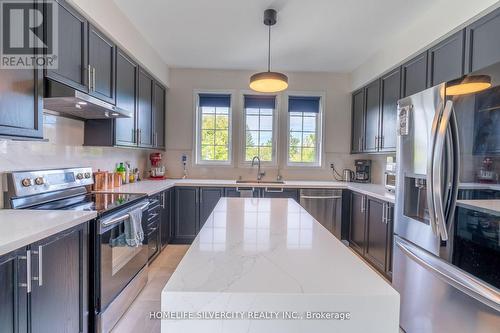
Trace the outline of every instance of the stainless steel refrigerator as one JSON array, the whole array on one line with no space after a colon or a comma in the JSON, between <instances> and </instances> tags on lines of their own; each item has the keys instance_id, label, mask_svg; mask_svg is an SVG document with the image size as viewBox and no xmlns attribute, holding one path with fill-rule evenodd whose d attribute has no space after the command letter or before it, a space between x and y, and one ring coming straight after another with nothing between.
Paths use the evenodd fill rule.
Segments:
<instances>
[{"instance_id":1,"label":"stainless steel refrigerator","mask_svg":"<svg viewBox=\"0 0 500 333\"><path fill-rule=\"evenodd\" d=\"M430 88L420 93L401 99L398 103L398 118L397 167L393 267L393 285L401 295L400 326L406 333L442 333L453 332L500 333L500 186L498 182L498 171L500 167L500 63L466 77ZM477 92L459 95L451 95L452 89L460 82L472 82L478 78L491 82L491 87Z\"/></svg>"}]
</instances>

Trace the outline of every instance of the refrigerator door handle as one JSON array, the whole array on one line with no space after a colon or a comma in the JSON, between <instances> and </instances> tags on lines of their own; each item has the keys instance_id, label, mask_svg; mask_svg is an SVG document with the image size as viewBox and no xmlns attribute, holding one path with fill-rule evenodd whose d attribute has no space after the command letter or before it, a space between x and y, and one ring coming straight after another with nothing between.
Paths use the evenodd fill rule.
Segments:
<instances>
[{"instance_id":1,"label":"refrigerator door handle","mask_svg":"<svg viewBox=\"0 0 500 333\"><path fill-rule=\"evenodd\" d=\"M398 237L395 241L396 245L401 251L411 259L424 268L445 282L493 309L500 312L500 292L467 273L459 269L439 258Z\"/></svg>"},{"instance_id":2,"label":"refrigerator door handle","mask_svg":"<svg viewBox=\"0 0 500 333\"><path fill-rule=\"evenodd\" d=\"M453 108L453 104L452 101L447 101L438 127L437 132L434 153L432 173L432 181L434 205L437 228L442 240L447 242L448 236L443 199L443 190L442 167L443 156L446 134L447 133Z\"/></svg>"},{"instance_id":3,"label":"refrigerator door handle","mask_svg":"<svg viewBox=\"0 0 500 333\"><path fill-rule=\"evenodd\" d=\"M433 167L435 152L435 146L436 138L439 122L441 115L441 111L443 108L442 103L440 103L437 109L432 123L431 134L429 145L429 149L427 159L427 177L426 181L427 197L427 202L429 213L429 220L433 233L437 236L439 236L436 219L435 204L433 187L434 183L433 176Z\"/></svg>"}]
</instances>

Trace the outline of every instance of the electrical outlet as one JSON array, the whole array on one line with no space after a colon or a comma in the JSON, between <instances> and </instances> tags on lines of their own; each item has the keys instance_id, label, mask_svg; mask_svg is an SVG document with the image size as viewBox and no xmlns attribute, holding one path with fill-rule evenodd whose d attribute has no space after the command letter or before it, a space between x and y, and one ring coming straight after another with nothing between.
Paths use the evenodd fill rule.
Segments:
<instances>
[{"instance_id":1,"label":"electrical outlet","mask_svg":"<svg viewBox=\"0 0 500 333\"><path fill-rule=\"evenodd\" d=\"M187 161L187 155L183 154L182 157L181 161L184 163L188 162Z\"/></svg>"},{"instance_id":2,"label":"electrical outlet","mask_svg":"<svg viewBox=\"0 0 500 333\"><path fill-rule=\"evenodd\" d=\"M330 163L330 168L333 169L334 169L334 163Z\"/></svg>"}]
</instances>

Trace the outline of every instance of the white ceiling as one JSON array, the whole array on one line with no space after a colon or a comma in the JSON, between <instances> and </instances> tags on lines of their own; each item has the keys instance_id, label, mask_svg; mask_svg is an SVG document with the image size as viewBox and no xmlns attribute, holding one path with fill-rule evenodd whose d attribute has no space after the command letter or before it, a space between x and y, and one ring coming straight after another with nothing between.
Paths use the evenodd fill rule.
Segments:
<instances>
[{"instance_id":1,"label":"white ceiling","mask_svg":"<svg viewBox=\"0 0 500 333\"><path fill-rule=\"evenodd\" d=\"M278 12L278 22L272 29L272 69L286 71L311 71L350 72L363 63L384 45L384 40L399 32L430 10L438 2L453 0L142 0L113 0L167 63L170 67L264 70L267 63L267 28L262 24L263 10L274 7Z\"/></svg>"}]
</instances>

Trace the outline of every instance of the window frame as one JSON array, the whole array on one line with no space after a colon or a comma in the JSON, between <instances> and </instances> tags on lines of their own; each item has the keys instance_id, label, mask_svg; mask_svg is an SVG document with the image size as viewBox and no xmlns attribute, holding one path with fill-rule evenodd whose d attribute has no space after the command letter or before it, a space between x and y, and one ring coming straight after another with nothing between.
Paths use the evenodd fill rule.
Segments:
<instances>
[{"instance_id":1,"label":"window frame","mask_svg":"<svg viewBox=\"0 0 500 333\"><path fill-rule=\"evenodd\" d=\"M195 146L193 150L193 158L196 165L205 166L234 166L233 151L233 113L235 99L234 96L235 95L234 90L194 90L193 94L194 114L194 137L193 139ZM230 96L230 106L228 112L228 161L221 161L215 160L213 161L201 160L201 119L202 113L199 104L200 94L224 94Z\"/></svg>"},{"instance_id":2,"label":"window frame","mask_svg":"<svg viewBox=\"0 0 500 333\"><path fill-rule=\"evenodd\" d=\"M286 168L322 168L324 159L324 131L325 123L324 119L326 94L323 92L312 92L288 91L284 94L285 98L285 106L283 112L286 113L286 134L285 164ZM318 148L316 152L316 162L294 162L290 161L289 151L290 147L290 125L289 100L290 97L320 97L319 106L319 111L316 118L316 147Z\"/></svg>"},{"instance_id":3,"label":"window frame","mask_svg":"<svg viewBox=\"0 0 500 333\"><path fill-rule=\"evenodd\" d=\"M241 117L240 125L241 124L239 145L240 159L239 167L247 168L251 168L251 161L245 161L246 151L246 118L245 95L264 96L275 96L275 107L273 111L273 126L272 131L273 135L272 146L272 161L261 161L261 167L278 167L279 163L279 128L280 106L280 94L274 93L260 93L250 90L242 90L240 93Z\"/></svg>"}]
</instances>

